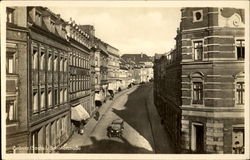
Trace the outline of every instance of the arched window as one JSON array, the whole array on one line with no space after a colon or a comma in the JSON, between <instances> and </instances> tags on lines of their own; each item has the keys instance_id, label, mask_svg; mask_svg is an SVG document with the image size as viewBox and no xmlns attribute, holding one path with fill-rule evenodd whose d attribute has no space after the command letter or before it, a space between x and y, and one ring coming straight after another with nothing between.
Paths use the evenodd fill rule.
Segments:
<instances>
[{"instance_id":1,"label":"arched window","mask_svg":"<svg viewBox=\"0 0 250 160\"><path fill-rule=\"evenodd\" d=\"M204 86L203 88L204 81L203 83L204 79L204 75L203 74L199 72L195 72L195 73L190 74L191 84L192 84L191 89L192 93L191 94L192 102L190 103L195 104L202 104L200 105L204 104L203 90Z\"/></svg>"}]
</instances>

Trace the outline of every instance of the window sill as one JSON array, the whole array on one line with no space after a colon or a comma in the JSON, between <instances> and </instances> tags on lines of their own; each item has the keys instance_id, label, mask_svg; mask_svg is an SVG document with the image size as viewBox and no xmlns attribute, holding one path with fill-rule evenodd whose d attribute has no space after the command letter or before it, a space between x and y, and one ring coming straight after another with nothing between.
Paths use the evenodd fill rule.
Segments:
<instances>
[{"instance_id":1,"label":"window sill","mask_svg":"<svg viewBox=\"0 0 250 160\"><path fill-rule=\"evenodd\" d=\"M13 122L5 125L7 126L5 127L13 127L18 126L18 122Z\"/></svg>"}]
</instances>

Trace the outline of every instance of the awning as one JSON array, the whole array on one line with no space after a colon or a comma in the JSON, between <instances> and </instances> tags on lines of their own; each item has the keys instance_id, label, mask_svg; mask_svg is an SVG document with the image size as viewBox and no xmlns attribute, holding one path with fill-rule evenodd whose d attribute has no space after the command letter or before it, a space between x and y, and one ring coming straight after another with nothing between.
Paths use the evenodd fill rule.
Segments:
<instances>
[{"instance_id":1,"label":"awning","mask_svg":"<svg viewBox=\"0 0 250 160\"><path fill-rule=\"evenodd\" d=\"M71 107L71 119L77 121L85 120L91 117L90 116L89 114L82 105L78 105L74 107Z\"/></svg>"}]
</instances>

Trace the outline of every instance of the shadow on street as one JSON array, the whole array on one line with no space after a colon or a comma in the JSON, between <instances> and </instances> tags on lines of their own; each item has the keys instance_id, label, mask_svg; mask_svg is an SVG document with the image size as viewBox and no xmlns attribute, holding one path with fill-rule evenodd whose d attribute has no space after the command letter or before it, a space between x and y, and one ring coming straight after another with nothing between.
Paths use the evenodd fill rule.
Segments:
<instances>
[{"instance_id":1,"label":"shadow on street","mask_svg":"<svg viewBox=\"0 0 250 160\"><path fill-rule=\"evenodd\" d=\"M118 110L114 108L113 107L113 112L123 119L126 122L132 127L149 142L151 146L154 146L154 144L151 131L150 133L149 131L151 130L149 122L149 119L146 107L146 99L148 94L150 90L150 87L146 87L144 84L143 86L139 86L136 90L128 95L128 99L125 105L126 109L122 110Z\"/></svg>"},{"instance_id":2,"label":"shadow on street","mask_svg":"<svg viewBox=\"0 0 250 160\"><path fill-rule=\"evenodd\" d=\"M67 149L63 150L63 149L57 151L60 153L152 153L152 151L147 150L144 148L137 147L130 144L125 138L121 137L122 142L118 142L114 140L110 139L111 140L98 140L94 137L90 137L92 144L87 146L80 146L79 150L73 150Z\"/></svg>"}]
</instances>

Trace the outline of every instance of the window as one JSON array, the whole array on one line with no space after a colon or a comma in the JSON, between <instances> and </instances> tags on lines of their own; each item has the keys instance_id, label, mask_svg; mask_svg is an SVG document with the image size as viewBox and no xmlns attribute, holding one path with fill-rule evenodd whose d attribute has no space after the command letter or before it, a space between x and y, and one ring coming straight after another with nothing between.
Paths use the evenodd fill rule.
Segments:
<instances>
[{"instance_id":1,"label":"window","mask_svg":"<svg viewBox=\"0 0 250 160\"><path fill-rule=\"evenodd\" d=\"M241 39L237 39L239 40L236 40L236 45L237 59L240 60L244 60L245 56L245 41Z\"/></svg>"},{"instance_id":2,"label":"window","mask_svg":"<svg viewBox=\"0 0 250 160\"><path fill-rule=\"evenodd\" d=\"M64 102L67 102L67 89L64 89Z\"/></svg>"},{"instance_id":3,"label":"window","mask_svg":"<svg viewBox=\"0 0 250 160\"><path fill-rule=\"evenodd\" d=\"M52 56L49 52L48 57L48 71L51 71L52 69L51 64L52 66Z\"/></svg>"},{"instance_id":4,"label":"window","mask_svg":"<svg viewBox=\"0 0 250 160\"><path fill-rule=\"evenodd\" d=\"M203 42L201 41L195 41L193 42L194 50L194 60L198 60L196 61L201 60L203 59Z\"/></svg>"},{"instance_id":5,"label":"window","mask_svg":"<svg viewBox=\"0 0 250 160\"><path fill-rule=\"evenodd\" d=\"M44 51L41 52L40 63L40 70L44 70L45 66L45 55Z\"/></svg>"},{"instance_id":6,"label":"window","mask_svg":"<svg viewBox=\"0 0 250 160\"><path fill-rule=\"evenodd\" d=\"M7 52L6 57L6 72L7 74L11 74L15 73L15 55L16 54L12 53Z\"/></svg>"},{"instance_id":7,"label":"window","mask_svg":"<svg viewBox=\"0 0 250 160\"><path fill-rule=\"evenodd\" d=\"M13 100L7 100L6 103L6 124L10 124L17 121L17 109L15 103L15 101Z\"/></svg>"},{"instance_id":8,"label":"window","mask_svg":"<svg viewBox=\"0 0 250 160\"><path fill-rule=\"evenodd\" d=\"M7 8L7 23L14 23L14 9L10 8Z\"/></svg>"},{"instance_id":9,"label":"window","mask_svg":"<svg viewBox=\"0 0 250 160\"><path fill-rule=\"evenodd\" d=\"M237 82L236 85L236 103L239 104L244 104L244 89L245 87L244 82Z\"/></svg>"},{"instance_id":10,"label":"window","mask_svg":"<svg viewBox=\"0 0 250 160\"><path fill-rule=\"evenodd\" d=\"M201 10L196 10L198 11L193 11L193 22L199 22L203 20L203 11Z\"/></svg>"},{"instance_id":11,"label":"window","mask_svg":"<svg viewBox=\"0 0 250 160\"><path fill-rule=\"evenodd\" d=\"M61 56L60 61L60 71L63 71L63 58Z\"/></svg>"},{"instance_id":12,"label":"window","mask_svg":"<svg viewBox=\"0 0 250 160\"><path fill-rule=\"evenodd\" d=\"M35 14L35 21L37 25L41 26L42 24L42 20L41 13L40 13L36 11Z\"/></svg>"},{"instance_id":13,"label":"window","mask_svg":"<svg viewBox=\"0 0 250 160\"><path fill-rule=\"evenodd\" d=\"M237 154L244 154L244 145L245 147L244 142L244 127L233 127L232 140L232 153ZM244 126L243 124L242 126Z\"/></svg>"},{"instance_id":14,"label":"window","mask_svg":"<svg viewBox=\"0 0 250 160\"><path fill-rule=\"evenodd\" d=\"M34 69L38 69L38 50L35 48L33 48L33 66L32 64L33 68Z\"/></svg>"},{"instance_id":15,"label":"window","mask_svg":"<svg viewBox=\"0 0 250 160\"><path fill-rule=\"evenodd\" d=\"M54 102L56 106L58 103L58 90L56 89L54 89Z\"/></svg>"},{"instance_id":16,"label":"window","mask_svg":"<svg viewBox=\"0 0 250 160\"><path fill-rule=\"evenodd\" d=\"M35 92L33 92L33 113L39 112L38 111L38 94L35 90Z\"/></svg>"},{"instance_id":17,"label":"window","mask_svg":"<svg viewBox=\"0 0 250 160\"><path fill-rule=\"evenodd\" d=\"M64 102L63 97L64 99L63 89L61 89L60 92L60 104L62 104Z\"/></svg>"},{"instance_id":18,"label":"window","mask_svg":"<svg viewBox=\"0 0 250 160\"><path fill-rule=\"evenodd\" d=\"M68 71L67 70L67 59L65 59L64 62L64 72Z\"/></svg>"},{"instance_id":19,"label":"window","mask_svg":"<svg viewBox=\"0 0 250 160\"><path fill-rule=\"evenodd\" d=\"M58 61L58 59L56 55L55 54L54 61L54 71L57 71Z\"/></svg>"},{"instance_id":20,"label":"window","mask_svg":"<svg viewBox=\"0 0 250 160\"><path fill-rule=\"evenodd\" d=\"M55 22L53 21L52 20L50 24L51 26L51 32L55 32Z\"/></svg>"},{"instance_id":21,"label":"window","mask_svg":"<svg viewBox=\"0 0 250 160\"><path fill-rule=\"evenodd\" d=\"M41 95L40 99L41 103L40 101L41 110L44 110L45 108L45 92L43 91L41 91Z\"/></svg>"},{"instance_id":22,"label":"window","mask_svg":"<svg viewBox=\"0 0 250 160\"><path fill-rule=\"evenodd\" d=\"M203 104L203 86L202 82L193 82L193 104Z\"/></svg>"},{"instance_id":23,"label":"window","mask_svg":"<svg viewBox=\"0 0 250 160\"><path fill-rule=\"evenodd\" d=\"M52 91L50 89L48 92L48 107L51 107L52 103Z\"/></svg>"}]
</instances>

